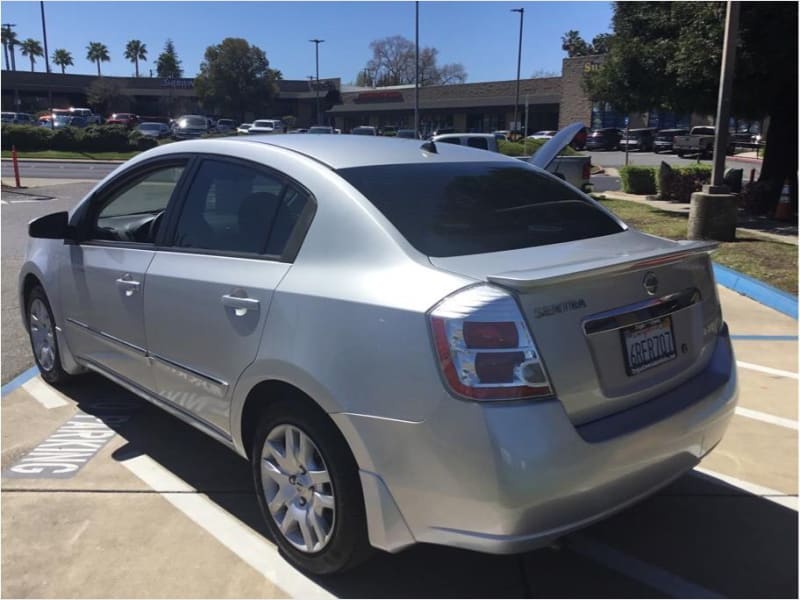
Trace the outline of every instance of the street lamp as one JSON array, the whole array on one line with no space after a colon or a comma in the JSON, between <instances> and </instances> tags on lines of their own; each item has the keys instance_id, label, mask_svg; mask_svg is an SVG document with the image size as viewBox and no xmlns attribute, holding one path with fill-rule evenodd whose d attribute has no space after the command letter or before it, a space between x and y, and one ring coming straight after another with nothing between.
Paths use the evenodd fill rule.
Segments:
<instances>
[{"instance_id":1,"label":"street lamp","mask_svg":"<svg viewBox=\"0 0 800 600\"><path fill-rule=\"evenodd\" d=\"M511 9L511 12L518 12L520 15L520 26L519 39L518 54L517 71L516 84L515 101L514 122L518 127L519 98L520 76L521 58L522 40L524 8L520 8L516 9Z\"/></svg>"},{"instance_id":2,"label":"street lamp","mask_svg":"<svg viewBox=\"0 0 800 600\"><path fill-rule=\"evenodd\" d=\"M317 125L320 125L319 92L319 54L318 50L319 48L319 44L324 42L324 40L318 39L311 39L310 42L315 44L316 68L316 85L315 87L316 105Z\"/></svg>"}]
</instances>

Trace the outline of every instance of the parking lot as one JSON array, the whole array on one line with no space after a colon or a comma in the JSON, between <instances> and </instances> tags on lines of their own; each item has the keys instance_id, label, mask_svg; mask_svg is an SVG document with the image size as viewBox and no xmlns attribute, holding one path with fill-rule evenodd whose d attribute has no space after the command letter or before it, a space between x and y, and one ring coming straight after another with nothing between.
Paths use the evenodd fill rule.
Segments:
<instances>
[{"instance_id":1,"label":"parking lot","mask_svg":"<svg viewBox=\"0 0 800 600\"><path fill-rule=\"evenodd\" d=\"M6 597L718 597L797 597L798 530L797 511L798 374L797 321L726 289L719 289L724 315L729 324L736 353L740 390L739 408L722 443L694 470L648 499L606 520L565 538L553 547L520 555L494 556L422 544L396 555L381 553L354 571L334 577L308 578L288 565L269 540L255 501L249 465L230 451L181 422L98 376L86 375L55 391L32 373L16 304L16 278L27 219L72 205L91 184L66 184L26 191L29 197L3 195L3 342L2 449L2 595ZM24 375L9 382L9 367Z\"/></svg>"}]
</instances>

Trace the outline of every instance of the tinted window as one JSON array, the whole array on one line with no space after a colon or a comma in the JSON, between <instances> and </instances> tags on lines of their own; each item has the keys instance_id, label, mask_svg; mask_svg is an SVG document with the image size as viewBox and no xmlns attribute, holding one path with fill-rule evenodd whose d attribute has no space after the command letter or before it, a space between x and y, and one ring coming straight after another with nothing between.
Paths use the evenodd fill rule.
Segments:
<instances>
[{"instance_id":1,"label":"tinted window","mask_svg":"<svg viewBox=\"0 0 800 600\"><path fill-rule=\"evenodd\" d=\"M415 248L426 255L442 257L501 251L570 241L621 232L623 228L603 211L572 187L525 166L508 166L495 163L446 163L378 166L344 169L337 172L355 187L381 211Z\"/></svg>"},{"instance_id":2,"label":"tinted window","mask_svg":"<svg viewBox=\"0 0 800 600\"><path fill-rule=\"evenodd\" d=\"M174 244L179 247L237 253L281 255L300 215L308 200L307 195L288 185L276 175L246 165L205 159L190 187L178 223Z\"/></svg>"},{"instance_id":3,"label":"tinted window","mask_svg":"<svg viewBox=\"0 0 800 600\"><path fill-rule=\"evenodd\" d=\"M460 145L460 138L456 137L447 137L445 138L438 139L437 138L436 143L446 143L451 144Z\"/></svg>"},{"instance_id":4,"label":"tinted window","mask_svg":"<svg viewBox=\"0 0 800 600\"><path fill-rule=\"evenodd\" d=\"M471 137L467 139L467 145L471 147L476 148L488 150L488 141L484 138Z\"/></svg>"},{"instance_id":5,"label":"tinted window","mask_svg":"<svg viewBox=\"0 0 800 600\"><path fill-rule=\"evenodd\" d=\"M96 217L92 222L89 237L95 239L130 242L153 243L163 218L159 218L166 208L183 171L184 167L175 165L151 171L137 178L124 187L103 198L93 211Z\"/></svg>"}]
</instances>

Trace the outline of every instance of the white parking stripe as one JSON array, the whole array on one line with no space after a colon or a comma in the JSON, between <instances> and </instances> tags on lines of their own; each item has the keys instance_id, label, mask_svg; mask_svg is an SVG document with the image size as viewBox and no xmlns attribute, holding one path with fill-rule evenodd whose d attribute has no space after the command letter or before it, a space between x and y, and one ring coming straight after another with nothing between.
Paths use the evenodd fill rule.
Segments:
<instances>
[{"instance_id":1,"label":"white parking stripe","mask_svg":"<svg viewBox=\"0 0 800 600\"><path fill-rule=\"evenodd\" d=\"M717 479L748 492L796 511L798 511L798 499L797 495L791 495L769 488L720 473L700 467L695 467L692 474L696 476L705 477L709 477Z\"/></svg>"},{"instance_id":2,"label":"white parking stripe","mask_svg":"<svg viewBox=\"0 0 800 600\"><path fill-rule=\"evenodd\" d=\"M36 400L46 408L49 409L61 407L69 404L59 392L46 383L39 377L35 377L25 383L21 386Z\"/></svg>"},{"instance_id":3,"label":"white parking stripe","mask_svg":"<svg viewBox=\"0 0 800 600\"><path fill-rule=\"evenodd\" d=\"M737 366L741 368L757 371L777 376L796 379L800 379L797 373L776 369L742 361L737 361Z\"/></svg>"},{"instance_id":4,"label":"white parking stripe","mask_svg":"<svg viewBox=\"0 0 800 600\"><path fill-rule=\"evenodd\" d=\"M641 583L670 597L679 598L723 598L721 594L714 592L692 582L686 580L663 569L621 552L607 545L591 539L582 534L573 534L564 539L567 548L625 576Z\"/></svg>"},{"instance_id":5,"label":"white parking stripe","mask_svg":"<svg viewBox=\"0 0 800 600\"><path fill-rule=\"evenodd\" d=\"M335 596L306 577L282 558L274 545L261 535L242 523L209 499L149 457L142 455L121 462L125 467L179 510L252 567L292 597L301 598L337 598Z\"/></svg>"},{"instance_id":6,"label":"white parking stripe","mask_svg":"<svg viewBox=\"0 0 800 600\"><path fill-rule=\"evenodd\" d=\"M737 407L734 412L741 416L757 420L798 431L798 422L780 417L775 416L770 414L741 407Z\"/></svg>"}]
</instances>

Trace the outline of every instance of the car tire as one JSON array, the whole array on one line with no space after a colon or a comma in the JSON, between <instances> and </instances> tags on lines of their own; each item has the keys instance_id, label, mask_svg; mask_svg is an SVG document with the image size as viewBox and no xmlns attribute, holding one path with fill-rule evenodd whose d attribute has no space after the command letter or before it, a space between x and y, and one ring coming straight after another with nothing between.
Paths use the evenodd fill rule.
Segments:
<instances>
[{"instance_id":1,"label":"car tire","mask_svg":"<svg viewBox=\"0 0 800 600\"><path fill-rule=\"evenodd\" d=\"M26 322L33 356L42 378L50 384L60 384L68 380L72 377L63 369L58 344L57 331L52 311L45 292L41 286L37 285L30 292L27 298L26 311Z\"/></svg>"},{"instance_id":2,"label":"car tire","mask_svg":"<svg viewBox=\"0 0 800 600\"><path fill-rule=\"evenodd\" d=\"M345 440L325 413L315 405L295 398L291 401L280 400L271 405L263 414L255 435L251 452L253 473L258 502L269 531L279 548L290 562L304 571L320 575L342 572L351 569L370 557L373 551L368 541L363 495L356 462Z\"/></svg>"},{"instance_id":3,"label":"car tire","mask_svg":"<svg viewBox=\"0 0 800 600\"><path fill-rule=\"evenodd\" d=\"M682 151L676 151L677 156L683 158L685 155L686 154Z\"/></svg>"}]
</instances>

